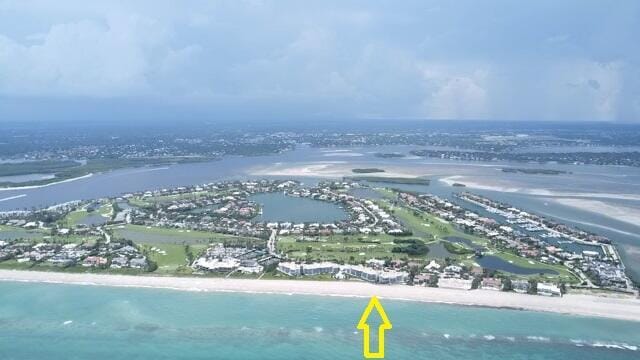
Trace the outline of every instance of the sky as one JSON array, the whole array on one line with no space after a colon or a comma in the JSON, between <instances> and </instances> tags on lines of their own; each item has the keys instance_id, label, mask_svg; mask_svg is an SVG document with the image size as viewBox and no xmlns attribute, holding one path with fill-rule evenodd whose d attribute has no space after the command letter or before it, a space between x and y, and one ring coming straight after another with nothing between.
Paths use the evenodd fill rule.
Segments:
<instances>
[{"instance_id":1,"label":"sky","mask_svg":"<svg viewBox=\"0 0 640 360\"><path fill-rule=\"evenodd\" d=\"M391 119L520 120L640 122L640 0L596 1L580 0L546 1L410 1L286 1L232 0L228 1L0 0L0 121L17 120L169 119L206 118L233 118L310 120L333 119Z\"/></svg>"}]
</instances>

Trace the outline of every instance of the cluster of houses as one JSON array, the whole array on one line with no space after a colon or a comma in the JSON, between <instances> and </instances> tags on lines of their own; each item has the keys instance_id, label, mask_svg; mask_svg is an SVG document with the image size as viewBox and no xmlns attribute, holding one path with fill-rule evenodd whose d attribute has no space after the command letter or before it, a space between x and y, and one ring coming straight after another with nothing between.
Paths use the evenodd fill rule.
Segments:
<instances>
[{"instance_id":1,"label":"cluster of houses","mask_svg":"<svg viewBox=\"0 0 640 360\"><path fill-rule=\"evenodd\" d=\"M614 247L607 238L582 231L546 219L507 205L495 202L481 196L465 192L456 196L461 199L481 207L489 213L503 217L506 221L500 222L493 218L485 216L433 195L424 194L418 195L400 192L397 197L408 206L415 209L431 213L466 232L487 238L497 247L505 249L523 257L532 258L545 263L564 265L584 279L596 279L594 286L606 287L613 290L633 291L633 285L624 272L624 268ZM575 251L574 248L583 249L585 245L592 249L602 249L602 251L586 250ZM579 244L583 247L570 247L569 244ZM555 238L555 243L549 243Z\"/></svg>"},{"instance_id":2,"label":"cluster of houses","mask_svg":"<svg viewBox=\"0 0 640 360\"><path fill-rule=\"evenodd\" d=\"M144 270L149 269L149 261L138 249L130 244L117 242L104 243L100 242L92 243L86 242L81 244L77 243L60 244L43 242L36 244L16 241L10 242L0 241L0 261L13 260L19 263L38 263L65 268L75 266L80 266L90 268L103 268L120 269L124 268Z\"/></svg>"},{"instance_id":3,"label":"cluster of houses","mask_svg":"<svg viewBox=\"0 0 640 360\"><path fill-rule=\"evenodd\" d=\"M267 237L271 231L275 230L281 235L319 236L337 234L382 234L403 235L407 233L406 229L388 213L370 200L360 199L348 193L349 189L360 184L348 182L326 182L312 188L301 188L297 182L288 180L243 181L213 183L192 187L182 187L128 194L122 199L135 199L142 202L149 202L155 205L128 213L131 223L139 225L185 228L256 237ZM261 212L260 205L249 199L252 194L280 192L287 196L307 198L334 203L345 209L349 215L349 219L327 223L264 222L255 219Z\"/></svg>"},{"instance_id":4,"label":"cluster of houses","mask_svg":"<svg viewBox=\"0 0 640 360\"><path fill-rule=\"evenodd\" d=\"M561 263L583 276L587 276L596 286L603 287L613 290L633 292L633 285L630 279L625 275L624 266L615 247L608 238L571 227L537 215L529 213L515 207L474 194L465 192L458 195L461 199L480 206L490 213L495 214L505 219L508 225L502 225L498 228L507 230L500 234L508 241L535 247L535 252L520 252L521 256L537 257L540 261L554 263Z\"/></svg>"},{"instance_id":5,"label":"cluster of houses","mask_svg":"<svg viewBox=\"0 0 640 360\"><path fill-rule=\"evenodd\" d=\"M261 249L240 247L226 247L222 244L216 244L211 246L190 265L197 272L224 272L228 273L237 271L241 273L251 274L255 274L263 272L265 266L275 263L278 259L269 254L265 249Z\"/></svg>"},{"instance_id":6,"label":"cluster of houses","mask_svg":"<svg viewBox=\"0 0 640 360\"><path fill-rule=\"evenodd\" d=\"M263 180L259 181L246 181L220 182L188 187L181 187L127 194L122 199L133 200L154 205L133 211L130 223L139 225L182 228L256 237L268 237L268 230L264 223L251 221L260 213L260 206L249 199L252 194L281 191L299 185L293 181L273 181Z\"/></svg>"},{"instance_id":7,"label":"cluster of houses","mask_svg":"<svg viewBox=\"0 0 640 360\"><path fill-rule=\"evenodd\" d=\"M616 288L623 291L630 288L629 280L625 273L623 268L610 262L594 259L582 263L582 271L588 275L599 286L610 288Z\"/></svg>"},{"instance_id":8,"label":"cluster of houses","mask_svg":"<svg viewBox=\"0 0 640 360\"><path fill-rule=\"evenodd\" d=\"M462 266L454 265L444 266L435 261L433 261L424 267L421 272L412 276L402 268L387 267L384 260L370 259L363 265L348 265L329 262L302 263L292 262L279 262L277 269L280 273L294 277L327 275L337 279L356 279L379 284L409 284L454 289L468 290L480 288L481 289L501 291L514 291L520 293L533 293L546 296L562 296L561 288L557 284L547 283L536 283L534 289L529 281L520 279L510 280L504 280L500 278L483 276L482 269L475 273L465 271Z\"/></svg>"},{"instance_id":9,"label":"cluster of houses","mask_svg":"<svg viewBox=\"0 0 640 360\"><path fill-rule=\"evenodd\" d=\"M468 269L461 265L451 264L446 266L434 260L432 260L429 264L424 267L419 274L415 275L413 281L415 285L420 285L434 287L467 290L479 288L480 289L502 291L513 291L519 293L535 293L539 295L552 296L562 296L562 291L558 285L551 283L536 283L536 288L532 288L532 283L527 280L519 279L511 279L488 276L484 273L482 268L475 266L470 269Z\"/></svg>"},{"instance_id":10,"label":"cluster of houses","mask_svg":"<svg viewBox=\"0 0 640 360\"><path fill-rule=\"evenodd\" d=\"M391 215L371 200L359 198L348 193L349 190L361 186L357 182L334 181L320 183L314 188L294 188L284 193L289 196L310 198L321 201L325 201L337 204L345 209L349 214L349 220L328 224L291 224L287 223L275 224L267 224L279 227L281 235L312 235L353 234L375 234L408 235L407 230Z\"/></svg>"}]
</instances>

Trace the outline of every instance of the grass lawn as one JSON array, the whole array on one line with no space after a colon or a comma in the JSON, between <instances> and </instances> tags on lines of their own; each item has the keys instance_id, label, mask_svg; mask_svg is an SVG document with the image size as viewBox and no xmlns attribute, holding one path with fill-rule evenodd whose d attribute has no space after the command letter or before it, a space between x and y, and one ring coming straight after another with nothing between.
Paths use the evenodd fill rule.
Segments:
<instances>
[{"instance_id":1,"label":"grass lawn","mask_svg":"<svg viewBox=\"0 0 640 360\"><path fill-rule=\"evenodd\" d=\"M559 278L571 282L575 282L579 283L581 281L573 275L567 268L561 265L555 265L543 263L535 260L521 257L510 253L504 252L497 252L493 255L495 255L518 266L528 268L543 268L557 271L559 275L546 274L542 278L555 279ZM540 277L540 275L536 275L533 277Z\"/></svg>"},{"instance_id":2,"label":"grass lawn","mask_svg":"<svg viewBox=\"0 0 640 360\"><path fill-rule=\"evenodd\" d=\"M335 261L339 262L356 263L373 258L381 259L385 258L422 261L426 260L424 256L411 257L404 253L392 253L392 248L398 246L393 241L396 237L384 234L385 235L370 235L366 236L362 235L339 235L315 237L305 237L310 241L295 241L300 237L294 236L278 237L277 249L287 254L291 260Z\"/></svg>"},{"instance_id":3,"label":"grass lawn","mask_svg":"<svg viewBox=\"0 0 640 360\"><path fill-rule=\"evenodd\" d=\"M130 224L123 227L113 227L115 238L123 238L131 240L139 244L150 244L154 245L161 244L177 244L181 245L188 244L206 244L218 242L234 243L240 245L264 245L267 241L258 238L246 237L203 231L193 231L173 228L155 227L150 227L139 225L132 225Z\"/></svg>"},{"instance_id":4,"label":"grass lawn","mask_svg":"<svg viewBox=\"0 0 640 360\"><path fill-rule=\"evenodd\" d=\"M19 227L6 226L2 225L0 228L0 240L9 241L18 240L30 243L42 242L61 243L81 243L85 241L94 241L99 238L97 236L87 235L57 235L51 236L49 231L40 229L29 230Z\"/></svg>"},{"instance_id":5,"label":"grass lawn","mask_svg":"<svg viewBox=\"0 0 640 360\"><path fill-rule=\"evenodd\" d=\"M87 211L83 209L79 210L76 210L69 213L59 222L65 226L71 227L77 225L80 221L82 219L88 215Z\"/></svg>"},{"instance_id":6,"label":"grass lawn","mask_svg":"<svg viewBox=\"0 0 640 360\"><path fill-rule=\"evenodd\" d=\"M431 214L421 211L416 211L404 206L393 206L387 201L377 201L380 206L385 208L397 218L419 238L423 238L426 241L439 240L450 236L457 237L466 238L480 245L485 245L490 241L480 237L465 233L455 228L452 224L441 219Z\"/></svg>"},{"instance_id":7,"label":"grass lawn","mask_svg":"<svg viewBox=\"0 0 640 360\"><path fill-rule=\"evenodd\" d=\"M88 212L85 208L73 211L67 214L60 222L63 226L72 227L77 225L81 223L82 219L90 215L101 215L105 217L105 219L111 217L113 209L111 204L104 204L92 212Z\"/></svg>"},{"instance_id":8,"label":"grass lawn","mask_svg":"<svg viewBox=\"0 0 640 360\"><path fill-rule=\"evenodd\" d=\"M40 229L26 229L21 227L2 225L0 225L0 240L10 239L15 236L23 235L26 237L30 237L34 236L45 235L49 233L44 230Z\"/></svg>"},{"instance_id":9,"label":"grass lawn","mask_svg":"<svg viewBox=\"0 0 640 360\"><path fill-rule=\"evenodd\" d=\"M146 244L141 245L141 249L146 252L151 260L157 263L158 267L155 273L175 273L179 267L188 266L187 246L174 244ZM197 245L188 245L188 249L195 259L208 245L199 244ZM182 268L182 272L191 272L186 269Z\"/></svg>"}]
</instances>

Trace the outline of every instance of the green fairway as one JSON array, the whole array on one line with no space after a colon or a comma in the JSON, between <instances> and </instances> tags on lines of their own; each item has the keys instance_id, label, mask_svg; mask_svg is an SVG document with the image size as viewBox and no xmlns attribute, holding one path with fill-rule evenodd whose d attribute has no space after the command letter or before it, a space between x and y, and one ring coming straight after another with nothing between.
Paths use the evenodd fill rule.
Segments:
<instances>
[{"instance_id":1,"label":"green fairway","mask_svg":"<svg viewBox=\"0 0 640 360\"><path fill-rule=\"evenodd\" d=\"M190 260L198 256L207 246L202 244L198 245L157 244L145 244L140 246L143 253L147 254L150 260L155 262L158 266L157 273L173 273L177 272L188 273L191 271L187 267ZM191 258L188 254L187 250L191 254Z\"/></svg>"},{"instance_id":2,"label":"green fairway","mask_svg":"<svg viewBox=\"0 0 640 360\"><path fill-rule=\"evenodd\" d=\"M219 242L229 244L254 246L255 245L264 245L266 241L258 238L246 237L210 232L159 227L150 227L139 225L133 225L129 224L122 227L113 227L115 238L121 238L133 241L140 244L206 244Z\"/></svg>"},{"instance_id":3,"label":"green fairway","mask_svg":"<svg viewBox=\"0 0 640 360\"><path fill-rule=\"evenodd\" d=\"M93 215L98 215L103 216L107 219L110 218L113 212L113 207L109 202L108 204L104 204L95 210L91 212L88 211L84 208L69 212L59 223L63 226L70 227L76 226L82 223L82 221L85 217Z\"/></svg>"},{"instance_id":4,"label":"green fairway","mask_svg":"<svg viewBox=\"0 0 640 360\"><path fill-rule=\"evenodd\" d=\"M426 256L410 256L405 253L393 253L392 248L400 246L393 241L398 238L388 235L382 235L351 235L345 236L341 235L313 237L305 237L306 241L296 241L301 237L295 236L278 237L277 250L284 253L292 260L311 261L330 261L350 263L358 263L373 258L384 259L382 258L409 260L424 261Z\"/></svg>"}]
</instances>

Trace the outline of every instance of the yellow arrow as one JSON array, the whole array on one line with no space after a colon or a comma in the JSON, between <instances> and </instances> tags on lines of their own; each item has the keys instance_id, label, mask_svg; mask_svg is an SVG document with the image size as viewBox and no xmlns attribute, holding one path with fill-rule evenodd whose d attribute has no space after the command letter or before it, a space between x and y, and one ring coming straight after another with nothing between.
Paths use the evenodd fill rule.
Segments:
<instances>
[{"instance_id":1,"label":"yellow arrow","mask_svg":"<svg viewBox=\"0 0 640 360\"><path fill-rule=\"evenodd\" d=\"M357 329L363 330L363 354L365 358L384 358L384 331L392 328L392 325L387 316L380 302L376 296L373 296L364 311L357 325ZM382 320L382 324L378 327L378 352L370 352L370 328L367 322L369 317L374 309L378 312Z\"/></svg>"}]
</instances>

